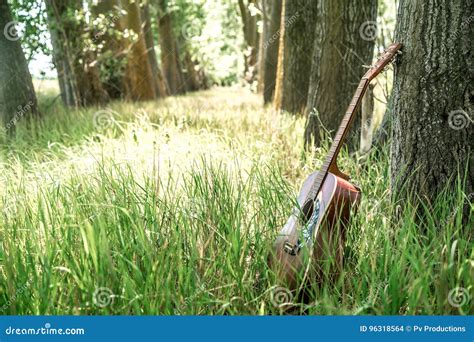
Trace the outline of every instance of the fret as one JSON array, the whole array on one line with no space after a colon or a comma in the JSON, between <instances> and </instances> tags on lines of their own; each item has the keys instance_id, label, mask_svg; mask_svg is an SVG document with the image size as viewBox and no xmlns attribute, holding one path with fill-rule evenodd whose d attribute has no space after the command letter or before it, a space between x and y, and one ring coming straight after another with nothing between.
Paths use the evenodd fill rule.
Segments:
<instances>
[{"instance_id":1,"label":"fret","mask_svg":"<svg viewBox=\"0 0 474 342\"><path fill-rule=\"evenodd\" d=\"M345 114L342 120L339 128L333 140L332 146L328 152L324 163L321 169L311 187L309 192L308 197L314 199L317 195L328 172L331 166L335 161L346 135L355 114L356 110L360 105L364 94L365 93L370 82L377 74L381 72L383 67L390 62L390 61L401 47L401 44L392 44L385 54L377 60L377 61L363 77L358 85Z\"/></svg>"}]
</instances>

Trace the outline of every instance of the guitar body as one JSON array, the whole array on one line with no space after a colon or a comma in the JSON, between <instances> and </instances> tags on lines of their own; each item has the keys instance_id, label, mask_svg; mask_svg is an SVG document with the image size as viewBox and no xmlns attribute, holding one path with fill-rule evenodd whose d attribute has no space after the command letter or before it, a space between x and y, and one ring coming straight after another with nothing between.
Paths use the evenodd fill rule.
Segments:
<instances>
[{"instance_id":1,"label":"guitar body","mask_svg":"<svg viewBox=\"0 0 474 342\"><path fill-rule=\"evenodd\" d=\"M309 186L318 173L312 173L304 183L298 198L298 206L281 231L274 244L274 254L272 264L279 266L275 269L278 276L289 289L295 290L298 284L305 276L318 280L327 269L332 274L339 273L343 260L343 250L345 239L345 230L351 214L360 201L360 190L345 179L329 172L315 201L304 202L310 190ZM302 211L308 224L302 225L298 213Z\"/></svg>"}]
</instances>

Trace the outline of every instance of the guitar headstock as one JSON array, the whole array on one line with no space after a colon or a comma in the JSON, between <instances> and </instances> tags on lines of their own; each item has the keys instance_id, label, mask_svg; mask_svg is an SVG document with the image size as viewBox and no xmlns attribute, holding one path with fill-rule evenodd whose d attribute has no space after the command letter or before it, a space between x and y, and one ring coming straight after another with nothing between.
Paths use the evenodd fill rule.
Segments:
<instances>
[{"instance_id":1,"label":"guitar headstock","mask_svg":"<svg viewBox=\"0 0 474 342\"><path fill-rule=\"evenodd\" d=\"M393 43L381 54L374 65L370 67L369 71L365 74L363 78L368 79L370 83L379 73L383 71L385 67L389 64L398 53L401 53L400 49L402 48L402 43Z\"/></svg>"}]
</instances>

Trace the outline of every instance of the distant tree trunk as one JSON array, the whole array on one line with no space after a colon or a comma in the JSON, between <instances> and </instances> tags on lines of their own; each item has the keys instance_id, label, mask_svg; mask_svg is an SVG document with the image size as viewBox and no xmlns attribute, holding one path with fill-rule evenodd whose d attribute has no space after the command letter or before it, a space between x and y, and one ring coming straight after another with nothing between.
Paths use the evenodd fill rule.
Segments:
<instances>
[{"instance_id":1,"label":"distant tree trunk","mask_svg":"<svg viewBox=\"0 0 474 342\"><path fill-rule=\"evenodd\" d=\"M121 24L122 28L132 30L137 36L135 40L131 42L128 38L124 40L129 44L129 51L127 55L127 64L125 74L125 80L127 87L127 97L132 100L136 101L143 100L150 100L155 98L158 91L155 87L157 85L156 80L153 76L145 39L145 35L142 26L143 22L141 16L139 4L132 0L122 0L121 2L123 7L127 12L121 20Z\"/></svg>"},{"instance_id":2,"label":"distant tree trunk","mask_svg":"<svg viewBox=\"0 0 474 342\"><path fill-rule=\"evenodd\" d=\"M100 104L107 102L109 98L102 85L95 55L89 47L85 45L84 40L89 35L84 18L79 18L73 13L82 11L82 3L71 0L47 0L46 3L53 48L53 60L57 69L60 88L62 92L61 96L65 104L69 106L84 106Z\"/></svg>"},{"instance_id":3,"label":"distant tree trunk","mask_svg":"<svg viewBox=\"0 0 474 342\"><path fill-rule=\"evenodd\" d=\"M161 56L162 66L169 89L171 95L182 94L186 92L186 86L179 60L180 56L177 44L177 41L173 32L172 16L171 13L167 12L166 7L162 2L161 12L165 14L162 14L158 21L159 31L159 39L161 50Z\"/></svg>"},{"instance_id":4,"label":"distant tree trunk","mask_svg":"<svg viewBox=\"0 0 474 342\"><path fill-rule=\"evenodd\" d=\"M400 0L395 40L404 44L403 52L395 69L393 97L393 127L391 165L392 191L403 199L411 194L429 202L447 186L454 184L458 172L468 171L465 190L468 195L474 193L473 145L474 91L474 69L472 49L474 3L469 0L448 1L418 0Z\"/></svg>"},{"instance_id":5,"label":"distant tree trunk","mask_svg":"<svg viewBox=\"0 0 474 342\"><path fill-rule=\"evenodd\" d=\"M264 104L269 103L273 101L274 97L276 82L278 63L278 57L280 37L281 32L280 31L282 13L282 0L275 0L271 2L271 14L269 17L269 27L267 37L263 45L263 53L265 53L263 79L264 88L263 92L264 96Z\"/></svg>"},{"instance_id":6,"label":"distant tree trunk","mask_svg":"<svg viewBox=\"0 0 474 342\"><path fill-rule=\"evenodd\" d=\"M196 91L202 88L202 87L200 83L199 76L196 70L196 64L193 60L190 53L186 49L184 58L186 73L186 77L185 77L187 85L187 89L190 91Z\"/></svg>"},{"instance_id":7,"label":"distant tree trunk","mask_svg":"<svg viewBox=\"0 0 474 342\"><path fill-rule=\"evenodd\" d=\"M12 15L7 0L0 0L0 60L1 64L0 71L0 118L3 119L5 129L8 135L14 135L16 122L23 118L36 117L40 114L38 108L37 101L31 77L25 57L19 40L16 35Z\"/></svg>"},{"instance_id":8,"label":"distant tree trunk","mask_svg":"<svg viewBox=\"0 0 474 342\"><path fill-rule=\"evenodd\" d=\"M286 26L285 15L286 0L282 0L282 4L280 24L279 35L277 67L275 86L274 99L274 105L275 109L280 109L281 105L283 89L283 82L284 72L283 68L284 60L284 42Z\"/></svg>"},{"instance_id":9,"label":"distant tree trunk","mask_svg":"<svg viewBox=\"0 0 474 342\"><path fill-rule=\"evenodd\" d=\"M377 130L374 133L373 142L373 146L378 149L382 149L386 145L390 138L392 125L392 106L393 108L392 101L392 96L388 100L388 104L381 123Z\"/></svg>"},{"instance_id":10,"label":"distant tree trunk","mask_svg":"<svg viewBox=\"0 0 474 342\"><path fill-rule=\"evenodd\" d=\"M375 102L374 99L374 85L370 84L362 101L361 110L361 123L360 142L360 146L359 153L364 154L370 151L372 145L373 133L373 118Z\"/></svg>"},{"instance_id":11,"label":"distant tree trunk","mask_svg":"<svg viewBox=\"0 0 474 342\"><path fill-rule=\"evenodd\" d=\"M313 57L314 44L315 40L318 0L285 0L285 16L284 21L285 27L284 38L283 40L285 45L283 50L284 56L282 65L283 69L283 74L282 95L279 109L292 113L303 113L307 102L310 74Z\"/></svg>"},{"instance_id":12,"label":"distant tree trunk","mask_svg":"<svg viewBox=\"0 0 474 342\"><path fill-rule=\"evenodd\" d=\"M156 97L162 97L167 96L169 92L167 86L164 76L159 66L157 58L155 51L155 47L152 27L151 22L151 17L149 11L149 3L144 3L142 10L142 14L144 25L144 31L146 44L147 48L148 56L152 70L152 75L154 80L156 92Z\"/></svg>"},{"instance_id":13,"label":"distant tree trunk","mask_svg":"<svg viewBox=\"0 0 474 342\"><path fill-rule=\"evenodd\" d=\"M313 140L317 147L320 143L320 134L322 130L328 130L332 135L337 130L359 82L365 71L362 65L371 65L373 56L375 35L372 29L377 17L377 0L348 1L344 0L320 0L316 25L316 36L308 97L307 111L308 115L305 133L305 145L308 146ZM354 135L347 142L350 150L356 150L359 140L359 135ZM351 130L360 133L360 112ZM322 129L320 121L324 127Z\"/></svg>"},{"instance_id":14,"label":"distant tree trunk","mask_svg":"<svg viewBox=\"0 0 474 342\"><path fill-rule=\"evenodd\" d=\"M262 27L262 32L260 35L259 49L258 64L258 85L257 92L263 94L264 90L265 70L266 46L267 48L269 38L271 13L270 14L272 3L268 0L261 0L260 3L261 7Z\"/></svg>"},{"instance_id":15,"label":"distant tree trunk","mask_svg":"<svg viewBox=\"0 0 474 342\"><path fill-rule=\"evenodd\" d=\"M100 60L101 80L104 88L111 98L116 99L125 98L126 88L124 76L127 56L127 47L124 41L120 37L121 26L120 25L120 19L123 15L118 6L118 0L110 0L108 1L98 1L96 5L91 6L92 20L100 18L104 18L102 24L97 29L94 25L95 30L93 33L93 41L96 46L101 45L102 48L99 50Z\"/></svg>"},{"instance_id":16,"label":"distant tree trunk","mask_svg":"<svg viewBox=\"0 0 474 342\"><path fill-rule=\"evenodd\" d=\"M259 15L251 15L250 6L254 6L257 7L257 0L238 0L243 26L244 39L247 46L247 50L245 53L245 78L250 83L254 82L258 73L258 66L259 44L260 41L257 23L259 19Z\"/></svg>"}]
</instances>

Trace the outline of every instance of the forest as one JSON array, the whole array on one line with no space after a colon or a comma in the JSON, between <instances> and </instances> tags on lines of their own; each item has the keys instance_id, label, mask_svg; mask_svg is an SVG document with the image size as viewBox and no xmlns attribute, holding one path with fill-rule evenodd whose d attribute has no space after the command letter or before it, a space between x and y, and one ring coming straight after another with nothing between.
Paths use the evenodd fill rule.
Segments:
<instances>
[{"instance_id":1,"label":"forest","mask_svg":"<svg viewBox=\"0 0 474 342\"><path fill-rule=\"evenodd\" d=\"M474 2L465 0L0 0L0 315L474 315L474 161L473 157L474 109Z\"/></svg>"}]
</instances>

